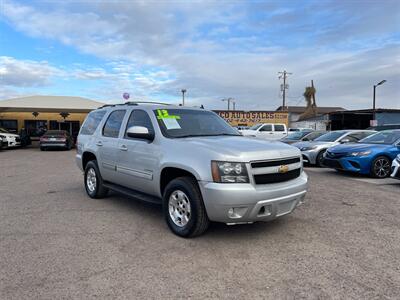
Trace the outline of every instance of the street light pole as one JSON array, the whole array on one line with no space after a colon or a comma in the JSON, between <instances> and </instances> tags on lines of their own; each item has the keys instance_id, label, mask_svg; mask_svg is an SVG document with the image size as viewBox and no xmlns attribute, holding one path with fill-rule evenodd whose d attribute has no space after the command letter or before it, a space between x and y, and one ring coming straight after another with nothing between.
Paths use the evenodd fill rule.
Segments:
<instances>
[{"instance_id":1,"label":"street light pole","mask_svg":"<svg viewBox=\"0 0 400 300\"><path fill-rule=\"evenodd\" d=\"M182 106L186 105L185 104L185 93L188 91L185 89L183 89L181 90L182 94Z\"/></svg>"},{"instance_id":2,"label":"street light pole","mask_svg":"<svg viewBox=\"0 0 400 300\"><path fill-rule=\"evenodd\" d=\"M233 111L235 111L235 106L236 102L233 100L232 99L233 107Z\"/></svg>"},{"instance_id":3,"label":"street light pole","mask_svg":"<svg viewBox=\"0 0 400 300\"><path fill-rule=\"evenodd\" d=\"M376 120L376 87L380 85L381 85L387 81L385 80L383 80L381 81L375 85L373 87L373 120Z\"/></svg>"}]
</instances>

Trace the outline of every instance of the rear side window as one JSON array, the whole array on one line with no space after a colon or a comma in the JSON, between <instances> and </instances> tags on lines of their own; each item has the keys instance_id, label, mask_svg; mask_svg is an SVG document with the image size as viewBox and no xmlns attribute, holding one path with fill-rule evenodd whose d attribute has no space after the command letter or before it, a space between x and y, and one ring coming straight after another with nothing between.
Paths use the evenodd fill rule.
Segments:
<instances>
[{"instance_id":1,"label":"rear side window","mask_svg":"<svg viewBox=\"0 0 400 300\"><path fill-rule=\"evenodd\" d=\"M154 133L154 129L151 120L149 116L146 111L140 110L133 110L129 118L128 123L126 127L125 134L125 138L129 138L126 133L127 129L128 129L133 126L140 126L145 127L148 129L149 133Z\"/></svg>"},{"instance_id":2,"label":"rear side window","mask_svg":"<svg viewBox=\"0 0 400 300\"><path fill-rule=\"evenodd\" d=\"M280 132L281 132L285 131L285 127L282 125L274 125L274 130Z\"/></svg>"},{"instance_id":3,"label":"rear side window","mask_svg":"<svg viewBox=\"0 0 400 300\"><path fill-rule=\"evenodd\" d=\"M125 110L116 110L111 113L108 118L103 128L103 136L116 138L118 137L122 122L126 112Z\"/></svg>"},{"instance_id":4,"label":"rear side window","mask_svg":"<svg viewBox=\"0 0 400 300\"><path fill-rule=\"evenodd\" d=\"M91 112L87 117L81 129L80 134L85 135L93 135L105 114L106 112L105 110L101 110L99 111Z\"/></svg>"}]
</instances>

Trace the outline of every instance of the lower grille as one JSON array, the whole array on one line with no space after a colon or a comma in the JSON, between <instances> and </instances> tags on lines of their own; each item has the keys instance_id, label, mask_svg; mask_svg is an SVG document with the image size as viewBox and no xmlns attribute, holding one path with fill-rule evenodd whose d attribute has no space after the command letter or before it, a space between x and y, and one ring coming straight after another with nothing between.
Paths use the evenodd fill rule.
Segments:
<instances>
[{"instance_id":1,"label":"lower grille","mask_svg":"<svg viewBox=\"0 0 400 300\"><path fill-rule=\"evenodd\" d=\"M300 176L301 172L301 169L296 169L294 170L289 171L286 173L278 173L268 174L254 175L254 179L256 184L260 184L277 183L291 180L296 178Z\"/></svg>"},{"instance_id":2,"label":"lower grille","mask_svg":"<svg viewBox=\"0 0 400 300\"><path fill-rule=\"evenodd\" d=\"M324 159L322 163L323 163L324 166L337 169L341 169L343 168L340 163L339 161L330 159Z\"/></svg>"}]
</instances>

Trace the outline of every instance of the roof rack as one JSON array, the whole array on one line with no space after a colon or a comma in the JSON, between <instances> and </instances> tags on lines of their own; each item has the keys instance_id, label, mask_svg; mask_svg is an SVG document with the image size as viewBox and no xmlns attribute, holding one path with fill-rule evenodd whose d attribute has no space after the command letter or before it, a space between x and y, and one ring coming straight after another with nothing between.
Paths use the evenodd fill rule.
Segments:
<instances>
[{"instance_id":1,"label":"roof rack","mask_svg":"<svg viewBox=\"0 0 400 300\"><path fill-rule=\"evenodd\" d=\"M159 102L147 101L129 101L124 104L132 105L145 104L167 105L172 105L168 103Z\"/></svg>"},{"instance_id":2,"label":"roof rack","mask_svg":"<svg viewBox=\"0 0 400 300\"><path fill-rule=\"evenodd\" d=\"M106 104L98 108L99 109L107 107L112 107L124 105L131 105L136 106L140 104L149 104L168 105L172 105L170 104L161 102L143 101L129 101L124 103L110 104Z\"/></svg>"}]
</instances>

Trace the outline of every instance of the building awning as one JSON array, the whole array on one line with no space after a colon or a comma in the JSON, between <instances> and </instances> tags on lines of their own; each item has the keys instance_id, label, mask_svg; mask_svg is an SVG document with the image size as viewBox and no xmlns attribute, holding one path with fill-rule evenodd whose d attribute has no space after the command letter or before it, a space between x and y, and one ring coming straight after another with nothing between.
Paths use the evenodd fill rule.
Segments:
<instances>
[{"instance_id":1,"label":"building awning","mask_svg":"<svg viewBox=\"0 0 400 300\"><path fill-rule=\"evenodd\" d=\"M43 112L79 112L86 113L104 105L104 103L99 102L89 99L81 97L67 96L48 96L39 95L35 96L30 96L26 97L16 98L5 100L0 101L0 112L5 112L9 111L16 112L32 112L36 111Z\"/></svg>"}]
</instances>

